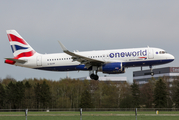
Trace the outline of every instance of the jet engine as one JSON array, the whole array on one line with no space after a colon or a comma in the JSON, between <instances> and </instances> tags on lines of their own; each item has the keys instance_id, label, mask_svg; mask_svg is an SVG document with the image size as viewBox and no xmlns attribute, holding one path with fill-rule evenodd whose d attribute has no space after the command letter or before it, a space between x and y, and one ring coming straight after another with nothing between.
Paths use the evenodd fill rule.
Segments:
<instances>
[{"instance_id":1,"label":"jet engine","mask_svg":"<svg viewBox=\"0 0 179 120\"><path fill-rule=\"evenodd\" d=\"M100 70L104 73L110 74L114 74L125 73L125 68L123 66L121 62L116 62L114 63L109 63L105 64L102 66L101 66Z\"/></svg>"}]
</instances>

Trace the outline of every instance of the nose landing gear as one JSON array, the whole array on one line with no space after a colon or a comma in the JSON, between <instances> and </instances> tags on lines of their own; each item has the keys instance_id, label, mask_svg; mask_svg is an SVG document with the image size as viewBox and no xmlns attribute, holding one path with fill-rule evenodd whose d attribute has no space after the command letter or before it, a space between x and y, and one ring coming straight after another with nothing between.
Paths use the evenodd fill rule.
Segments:
<instances>
[{"instance_id":1,"label":"nose landing gear","mask_svg":"<svg viewBox=\"0 0 179 120\"><path fill-rule=\"evenodd\" d=\"M152 76L154 76L154 71L153 73L152 65L148 66L150 67L151 75Z\"/></svg>"}]
</instances>

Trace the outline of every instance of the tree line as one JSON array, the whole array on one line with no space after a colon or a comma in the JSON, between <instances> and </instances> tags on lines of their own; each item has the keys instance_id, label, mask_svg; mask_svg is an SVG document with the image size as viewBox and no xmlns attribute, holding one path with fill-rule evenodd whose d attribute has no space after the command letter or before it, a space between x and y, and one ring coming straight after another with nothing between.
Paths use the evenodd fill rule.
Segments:
<instances>
[{"instance_id":1,"label":"tree line","mask_svg":"<svg viewBox=\"0 0 179 120\"><path fill-rule=\"evenodd\" d=\"M62 108L122 108L137 108L135 107L142 108L179 108L179 77L176 77L170 85L170 79L166 77L160 78L158 80L150 79L149 82L141 86L139 86L135 81L132 85L126 82L122 83L109 82L111 81L105 82L91 80L89 81L85 80L83 81L76 79L71 79L69 78L65 79L61 79L58 81L49 80L45 79L35 79L37 78L31 79L31 78L20 81L14 80L16 79L9 77L4 78L0 80L0 109L27 109L25 108L32 109L44 109L51 108L49 109Z\"/></svg>"}]
</instances>

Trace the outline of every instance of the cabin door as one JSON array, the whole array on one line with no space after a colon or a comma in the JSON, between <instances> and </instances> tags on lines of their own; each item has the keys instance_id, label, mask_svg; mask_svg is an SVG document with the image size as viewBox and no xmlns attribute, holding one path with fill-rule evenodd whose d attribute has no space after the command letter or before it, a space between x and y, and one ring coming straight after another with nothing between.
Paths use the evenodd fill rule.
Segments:
<instances>
[{"instance_id":1,"label":"cabin door","mask_svg":"<svg viewBox=\"0 0 179 120\"><path fill-rule=\"evenodd\" d=\"M153 59L154 57L153 49L149 48L148 51L148 59Z\"/></svg>"},{"instance_id":2,"label":"cabin door","mask_svg":"<svg viewBox=\"0 0 179 120\"><path fill-rule=\"evenodd\" d=\"M36 63L37 61L37 66L42 66L42 56L37 56L37 60Z\"/></svg>"}]
</instances>

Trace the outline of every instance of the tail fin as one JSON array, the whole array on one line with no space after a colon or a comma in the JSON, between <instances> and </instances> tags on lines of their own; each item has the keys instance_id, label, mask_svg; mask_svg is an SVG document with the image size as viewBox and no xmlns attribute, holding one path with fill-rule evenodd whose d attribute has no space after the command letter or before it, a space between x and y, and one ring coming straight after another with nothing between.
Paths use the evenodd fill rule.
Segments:
<instances>
[{"instance_id":1,"label":"tail fin","mask_svg":"<svg viewBox=\"0 0 179 120\"><path fill-rule=\"evenodd\" d=\"M6 30L7 34L11 47L14 57L14 59L18 59L22 57L29 57L33 56L36 52L21 36L14 30L7 30L7 32Z\"/></svg>"}]
</instances>

